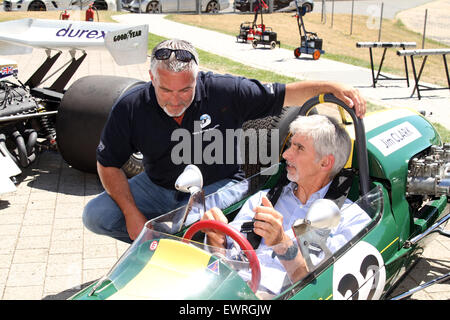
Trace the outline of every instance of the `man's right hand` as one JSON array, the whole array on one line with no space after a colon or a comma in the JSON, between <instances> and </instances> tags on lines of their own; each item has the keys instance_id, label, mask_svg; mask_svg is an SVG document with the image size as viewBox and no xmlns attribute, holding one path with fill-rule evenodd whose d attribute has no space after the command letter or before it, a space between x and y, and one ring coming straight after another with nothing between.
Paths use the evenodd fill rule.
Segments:
<instances>
[{"instance_id":1,"label":"man's right hand","mask_svg":"<svg viewBox=\"0 0 450 320\"><path fill-rule=\"evenodd\" d=\"M139 212L140 213L136 213L133 215L126 215L125 218L127 231L129 235L130 239L134 241L139 235L143 228L145 224L148 220L143 214Z\"/></svg>"},{"instance_id":2,"label":"man's right hand","mask_svg":"<svg viewBox=\"0 0 450 320\"><path fill-rule=\"evenodd\" d=\"M131 193L128 181L123 171L118 168L112 167L105 167L97 162L97 170L103 186L107 192L120 208L125 218L127 232L132 240L136 239L147 221L147 219L139 210L136 205L133 197Z\"/></svg>"},{"instance_id":3,"label":"man's right hand","mask_svg":"<svg viewBox=\"0 0 450 320\"><path fill-rule=\"evenodd\" d=\"M208 244L215 247L224 248L226 247L226 234L216 230L206 229L202 231L207 235L207 240ZM211 220L220 221L227 224L228 222L227 218L219 208L215 207L209 210L202 216L201 221L206 220Z\"/></svg>"}]
</instances>

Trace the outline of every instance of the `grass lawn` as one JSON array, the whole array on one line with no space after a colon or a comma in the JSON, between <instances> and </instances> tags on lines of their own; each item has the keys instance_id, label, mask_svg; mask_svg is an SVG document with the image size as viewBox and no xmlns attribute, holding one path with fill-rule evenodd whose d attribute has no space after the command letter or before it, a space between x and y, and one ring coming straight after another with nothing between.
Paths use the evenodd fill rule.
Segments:
<instances>
[{"instance_id":1,"label":"grass lawn","mask_svg":"<svg viewBox=\"0 0 450 320\"><path fill-rule=\"evenodd\" d=\"M356 48L356 43L362 41L378 41L378 29L368 28L368 16L354 15L352 36L350 33L350 14L334 14L333 28L331 28L330 17L326 25L321 23L321 13L310 13L303 17L305 24L306 30L317 33L319 37L323 39L323 48L325 52L323 57L351 64L370 68L369 50L365 48ZM194 15L171 15L167 17L175 21L225 33L234 36L238 35L241 22L253 21L254 14L242 14ZM264 14L263 19L265 25L271 27L276 33L282 47L293 50L300 45L300 40L297 22L296 18L292 17L293 13ZM421 35L406 28L399 20L383 19L381 41L401 41L416 42L418 49L423 41ZM447 86L446 76L441 56L429 56L421 78L422 81L433 83L440 85ZM382 71L404 76L403 58L397 56L395 48L387 51ZM435 41L427 39L426 43L429 48L436 48L449 47ZM374 49L374 64L380 61L383 49ZM416 65L420 67L421 59L416 59ZM412 78L412 69L408 60L410 74Z\"/></svg>"},{"instance_id":2,"label":"grass lawn","mask_svg":"<svg viewBox=\"0 0 450 320\"><path fill-rule=\"evenodd\" d=\"M278 74L273 72L250 67L226 58L212 54L206 51L198 50L203 69L221 73L228 73L258 79L264 82L271 82L290 83L298 80L294 78ZM239 25L242 21L252 20L253 15L244 14L230 15L222 15L171 15L170 18L181 22L221 31L234 35L238 33ZM352 46L351 50L341 50L344 52L335 55L331 52L327 52L327 58L334 58L337 60L352 64L360 65L368 67L368 50L356 49L354 44L357 40L356 24L354 21L354 34L351 38L354 40L337 41L335 45L348 46ZM56 11L49 11L46 12L0 12L0 21L13 20L32 17L42 19L59 19L60 12ZM297 28L296 24L296 20L289 15L277 13L278 14L265 15L264 18L266 25L274 26L272 19L279 19L285 21L282 23L289 23L294 22L294 27ZM282 33L278 35L282 42L282 46L293 49L297 44L295 36L299 37L296 29L289 36ZM100 22L115 22L111 16L123 13L107 11L99 11L99 18ZM444 141L450 142L450 131L442 125L433 123L439 132ZM166 39L150 33L148 44L149 52L159 42ZM71 15L71 19L76 19L83 20L84 13L79 11L68 11ZM385 107L368 103L368 112L382 109ZM389 66L388 62L392 62L393 58L389 59L386 57L389 73L394 70L399 58L396 55L397 62L393 66ZM336 30L330 31L335 33L338 28L337 16L335 16L334 26ZM341 37L345 38L345 32L336 32ZM292 24L283 27L292 31ZM351 52L361 54L356 57L352 57ZM432 65L430 59L434 56L430 56L427 63ZM320 23L320 17L315 16L319 19L318 25L324 27ZM314 31L318 33L322 36L319 30ZM404 69L397 69L401 73ZM416 41L408 39L404 41ZM400 26L401 30L406 28ZM325 47L324 50L331 50ZM441 67L440 72L442 68L441 65L435 67ZM326 43L325 36L323 41ZM427 68L431 67L427 64Z\"/></svg>"}]
</instances>

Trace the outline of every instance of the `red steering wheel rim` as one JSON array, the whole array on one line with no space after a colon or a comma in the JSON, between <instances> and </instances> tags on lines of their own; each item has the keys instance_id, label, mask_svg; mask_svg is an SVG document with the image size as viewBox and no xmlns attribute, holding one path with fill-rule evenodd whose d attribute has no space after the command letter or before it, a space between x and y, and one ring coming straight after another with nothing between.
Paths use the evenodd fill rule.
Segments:
<instances>
[{"instance_id":1,"label":"red steering wheel rim","mask_svg":"<svg viewBox=\"0 0 450 320\"><path fill-rule=\"evenodd\" d=\"M210 220L202 220L192 225L186 232L182 238L186 240L190 240L198 231L205 229L214 229L222 232L229 236L238 243L242 250L243 250L249 261L251 272L252 270L252 277L250 283L250 287L253 292L256 293L258 287L261 279L261 273L260 264L255 251L252 246L246 238L242 236L239 232L232 228L227 224L220 221Z\"/></svg>"}]
</instances>

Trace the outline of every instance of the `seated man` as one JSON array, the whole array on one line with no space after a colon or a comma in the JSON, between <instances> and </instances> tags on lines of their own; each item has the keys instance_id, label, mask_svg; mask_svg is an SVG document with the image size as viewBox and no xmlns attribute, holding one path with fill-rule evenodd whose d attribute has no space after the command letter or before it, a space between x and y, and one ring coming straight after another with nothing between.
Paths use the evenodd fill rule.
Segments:
<instances>
[{"instance_id":1,"label":"seated man","mask_svg":"<svg viewBox=\"0 0 450 320\"><path fill-rule=\"evenodd\" d=\"M278 294L283 288L286 273L292 283L298 281L308 274L308 269L304 259L298 247L291 227L297 219L304 218L311 204L317 199L324 198L334 177L341 171L348 159L351 151L351 141L345 129L334 119L321 115L300 116L290 124L290 130L291 136L290 145L283 155L286 162L287 178L290 182L284 187L274 207L266 196L268 190L261 191L251 197L244 205L230 225L241 231L242 223L254 220L254 233L263 237L257 252L261 267L261 286L271 294ZM331 252L335 252L357 234L371 219L362 209L355 205L347 210L343 210L352 204L351 200L346 199L343 206L341 218L338 226L331 231L326 243ZM212 246L231 249L233 244L222 232L211 230L205 230L207 243ZM218 220L228 224L226 216L217 208L212 208L203 215L202 220ZM240 272L241 276L246 280L250 278L249 274L245 275Z\"/></svg>"}]
</instances>

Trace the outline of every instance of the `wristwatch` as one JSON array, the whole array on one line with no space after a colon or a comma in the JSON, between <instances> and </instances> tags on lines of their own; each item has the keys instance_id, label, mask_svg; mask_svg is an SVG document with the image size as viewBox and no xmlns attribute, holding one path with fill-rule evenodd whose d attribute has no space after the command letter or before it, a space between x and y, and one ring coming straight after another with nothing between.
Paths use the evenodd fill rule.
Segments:
<instances>
[{"instance_id":1,"label":"wristwatch","mask_svg":"<svg viewBox=\"0 0 450 320\"><path fill-rule=\"evenodd\" d=\"M294 241L291 246L290 245L284 254L278 254L274 251L273 250L272 258L276 257L275 256L282 260L292 260L296 257L298 253L298 248Z\"/></svg>"}]
</instances>

